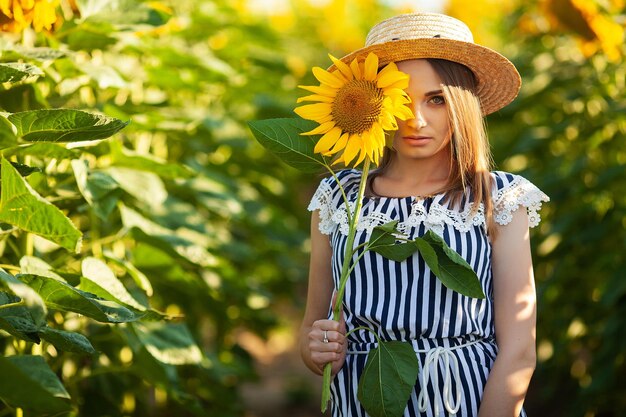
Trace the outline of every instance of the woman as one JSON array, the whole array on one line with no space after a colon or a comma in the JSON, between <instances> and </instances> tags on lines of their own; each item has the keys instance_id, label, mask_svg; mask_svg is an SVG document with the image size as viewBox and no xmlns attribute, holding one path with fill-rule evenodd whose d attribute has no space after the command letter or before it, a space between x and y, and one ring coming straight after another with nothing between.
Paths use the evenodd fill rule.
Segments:
<instances>
[{"instance_id":1,"label":"woman","mask_svg":"<svg viewBox=\"0 0 626 417\"><path fill-rule=\"evenodd\" d=\"M528 228L539 223L538 207L549 198L523 177L502 172L489 172L490 156L482 116L502 108L516 97L520 84L519 75L510 61L493 51L473 43L470 30L459 20L436 14L400 15L376 25L367 37L366 47L341 59L344 63L373 51L379 56L380 66L395 60L399 70L410 75L408 93L415 118L398 122L391 149L387 149L380 166L369 175L355 246L367 241L373 226L398 219L398 229L412 239L430 230L438 234L471 265L478 276L487 298L481 300L463 296L441 285L417 253L403 262L391 261L370 250L359 262L346 284L341 323L327 319L345 248L345 228L336 212L346 207L334 178L323 179L311 202L311 259L306 310L301 329L301 350L304 363L319 375L329 361L333 370L332 416L366 416L357 398L358 379L364 367L367 352L376 345L374 336L359 329L346 338L345 332L363 325L375 331L384 340L410 341L420 362L420 372L404 416L432 416L445 415L490 417L526 415L521 407L535 366L535 293ZM359 170L345 170L337 174L349 200L354 199L360 179Z\"/></svg>"}]
</instances>

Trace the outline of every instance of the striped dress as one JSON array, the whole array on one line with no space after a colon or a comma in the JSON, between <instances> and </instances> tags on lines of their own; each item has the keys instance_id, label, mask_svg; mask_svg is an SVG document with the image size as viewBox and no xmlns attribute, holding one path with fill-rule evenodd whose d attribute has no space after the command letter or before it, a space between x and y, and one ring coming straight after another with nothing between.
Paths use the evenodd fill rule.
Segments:
<instances>
[{"instance_id":1,"label":"striped dress","mask_svg":"<svg viewBox=\"0 0 626 417\"><path fill-rule=\"evenodd\" d=\"M367 241L374 227L397 219L400 232L411 238L423 235L429 229L439 235L470 264L478 276L486 297L482 300L467 297L446 288L431 272L417 252L402 263L389 260L370 250L360 260L348 279L345 289L343 310L347 331L362 325L373 329L382 340L398 340L410 342L413 346L420 364L418 379L403 416L447 416L468 417L477 416L484 387L497 353L495 340L490 240L486 235L484 210L482 206L473 214L468 203L455 210L450 209L441 194L430 197L365 197L355 239L355 246ZM367 415L357 399L358 379L364 367L368 351L376 345L375 338L369 331L359 330L349 336L347 357L344 365L332 382L332 417L361 417ZM333 278L337 287L343 261L348 231L348 220L345 202L335 179L330 177L322 180L309 205L309 211L319 210L321 232L328 235L333 250L332 261ZM491 174L494 180L492 193L495 221L503 226L512 220L512 214L520 205L527 208L531 228L539 223L538 208L549 198L529 181L520 176L498 171ZM356 170L342 170L337 175L344 189L351 209L355 206L361 172Z\"/></svg>"}]
</instances>

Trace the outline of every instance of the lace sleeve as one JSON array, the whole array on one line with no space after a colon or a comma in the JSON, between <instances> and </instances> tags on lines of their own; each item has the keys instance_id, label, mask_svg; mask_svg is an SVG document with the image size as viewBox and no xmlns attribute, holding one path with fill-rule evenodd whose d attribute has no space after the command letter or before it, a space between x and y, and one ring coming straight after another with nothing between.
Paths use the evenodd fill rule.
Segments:
<instances>
[{"instance_id":1,"label":"lace sleeve","mask_svg":"<svg viewBox=\"0 0 626 417\"><path fill-rule=\"evenodd\" d=\"M540 222L541 218L538 212L542 206L542 202L549 202L549 197L533 184L522 176L500 172L494 172L495 182L497 191L494 195L493 203L494 207L493 215L496 222L501 225L506 225L512 221L512 215L520 206L524 206L527 210L530 227L536 227Z\"/></svg>"},{"instance_id":2,"label":"lace sleeve","mask_svg":"<svg viewBox=\"0 0 626 417\"><path fill-rule=\"evenodd\" d=\"M319 228L320 232L329 236L339 226L343 228L344 223L347 224L347 215L341 190L334 177L329 177L322 180L319 185L312 198L308 207L309 211L319 210L319 215L320 219ZM343 186L346 193L349 194L354 183L359 181L360 177L360 173L355 170L346 170L338 172L337 176Z\"/></svg>"}]
</instances>

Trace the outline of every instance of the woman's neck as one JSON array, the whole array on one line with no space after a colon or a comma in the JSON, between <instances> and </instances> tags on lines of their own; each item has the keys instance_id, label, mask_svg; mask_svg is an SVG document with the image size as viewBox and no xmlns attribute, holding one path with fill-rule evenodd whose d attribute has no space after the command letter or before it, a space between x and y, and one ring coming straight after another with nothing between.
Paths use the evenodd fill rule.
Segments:
<instances>
[{"instance_id":1,"label":"woman's neck","mask_svg":"<svg viewBox=\"0 0 626 417\"><path fill-rule=\"evenodd\" d=\"M404 196L425 196L432 195L439 193L443 190L448 188L450 160L443 158L433 161L433 159L401 159L396 153L382 171L374 171L368 183L366 191L368 195L377 196L399 197Z\"/></svg>"},{"instance_id":2,"label":"woman's neck","mask_svg":"<svg viewBox=\"0 0 626 417\"><path fill-rule=\"evenodd\" d=\"M438 158L411 159L399 157L397 154L390 162L383 175L395 182L404 184L408 187L415 188L427 187L434 184L441 185L445 185L448 180L450 172L450 159L448 155Z\"/></svg>"}]
</instances>

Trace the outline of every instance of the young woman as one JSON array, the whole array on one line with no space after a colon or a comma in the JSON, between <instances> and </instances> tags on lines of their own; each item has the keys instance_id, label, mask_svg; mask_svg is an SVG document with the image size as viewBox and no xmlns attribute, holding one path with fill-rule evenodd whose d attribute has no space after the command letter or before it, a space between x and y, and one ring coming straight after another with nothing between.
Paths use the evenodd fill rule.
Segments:
<instances>
[{"instance_id":1,"label":"young woman","mask_svg":"<svg viewBox=\"0 0 626 417\"><path fill-rule=\"evenodd\" d=\"M535 291L528 228L539 223L538 208L548 197L523 177L499 171L490 172L490 154L482 117L503 107L516 97L520 84L519 75L511 62L496 52L473 43L471 31L459 20L436 14L400 15L377 24L368 35L366 47L343 58L344 63L373 51L379 56L381 66L392 61L411 78L407 91L415 118L398 122L391 149L387 149L378 168L370 174L354 245L366 242L374 226L398 219L398 229L411 239L431 230L439 235L470 264L478 276L487 298L481 300L464 296L442 286L417 253L403 262L392 261L368 250L348 279L344 297L342 322L329 321L329 310L341 268L346 241L343 217L337 214L346 207L335 179L323 179L311 202L311 259L306 310L301 329L301 351L304 362L313 372L321 374L325 363L333 364L332 416L366 416L357 398L358 379L366 362L366 353L377 343L369 331L356 331L346 338L346 332L360 326L370 327L384 340L400 340L412 343L420 364L418 380L403 415L408 416L448 416L514 417L525 415L522 406L535 365ZM337 174L349 200L355 199L360 179L359 170L344 170Z\"/></svg>"}]
</instances>

